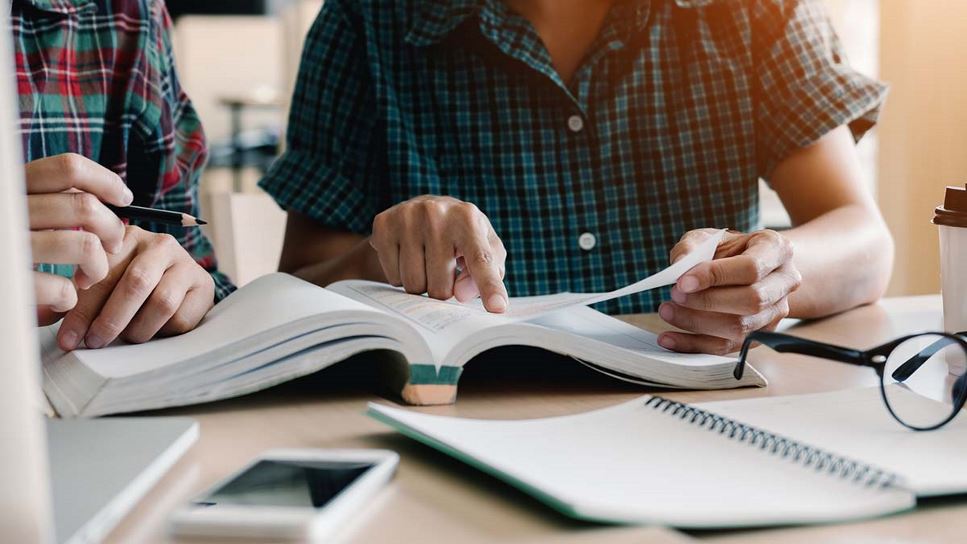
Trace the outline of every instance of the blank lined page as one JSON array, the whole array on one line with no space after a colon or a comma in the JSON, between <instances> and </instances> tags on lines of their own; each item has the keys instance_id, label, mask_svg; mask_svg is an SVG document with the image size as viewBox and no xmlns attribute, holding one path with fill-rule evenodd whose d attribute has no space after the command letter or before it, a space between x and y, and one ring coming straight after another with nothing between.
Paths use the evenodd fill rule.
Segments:
<instances>
[{"instance_id":1,"label":"blank lined page","mask_svg":"<svg viewBox=\"0 0 967 544\"><path fill-rule=\"evenodd\" d=\"M495 421L444 417L370 404L371 415L415 438L492 473L570 515L580 518L605 521L666 524L679 527L726 527L843 520L884 514L912 507L914 499L908 491L894 487L865 486L819 472L781 458L645 405L647 397L614 407L578 415L535 420Z\"/></svg>"},{"instance_id":2,"label":"blank lined page","mask_svg":"<svg viewBox=\"0 0 967 544\"><path fill-rule=\"evenodd\" d=\"M705 403L697 406L771 430L787 430L798 439L842 454L867 460L904 476L908 486L921 497L966 492L967 488L967 419L963 413L940 430L920 432L910 430L900 425L887 411L878 387L837 391L827 393ZM891 392L891 398L905 403L903 410L932 411L942 408L937 401L920 396L906 390Z\"/></svg>"}]
</instances>

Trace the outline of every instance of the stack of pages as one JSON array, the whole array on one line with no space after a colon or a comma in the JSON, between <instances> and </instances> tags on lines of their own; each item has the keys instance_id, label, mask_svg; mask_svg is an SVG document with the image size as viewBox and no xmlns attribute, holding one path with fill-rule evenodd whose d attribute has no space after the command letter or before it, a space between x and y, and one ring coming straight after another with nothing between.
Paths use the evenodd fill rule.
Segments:
<instances>
[{"instance_id":1,"label":"stack of pages","mask_svg":"<svg viewBox=\"0 0 967 544\"><path fill-rule=\"evenodd\" d=\"M718 239L714 238L667 269L626 288L609 293L563 294L511 299L507 314L489 314L480 306L411 295L388 285L363 281L345 281L321 288L282 273L265 276L243 287L215 307L198 328L186 334L138 345L117 344L101 350L79 350L65 354L56 347L56 326L42 330L44 391L60 416L93 416L206 402L249 393L320 370L360 352L387 349L399 353L404 400L418 405L453 402L461 369L473 357L492 348L509 345L533 346L573 357L616 378L655 386L700 389L766 385L761 375L752 370L740 381L732 376L733 360L721 357L672 353L658 346L652 334L589 308L589 304L673 283L684 272L713 255Z\"/></svg>"}]
</instances>

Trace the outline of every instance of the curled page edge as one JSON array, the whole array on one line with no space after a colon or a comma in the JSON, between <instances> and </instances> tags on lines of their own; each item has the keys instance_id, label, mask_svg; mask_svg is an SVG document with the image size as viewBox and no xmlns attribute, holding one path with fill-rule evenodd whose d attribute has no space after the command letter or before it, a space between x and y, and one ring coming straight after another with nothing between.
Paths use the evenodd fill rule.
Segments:
<instances>
[{"instance_id":1,"label":"curled page edge","mask_svg":"<svg viewBox=\"0 0 967 544\"><path fill-rule=\"evenodd\" d=\"M697 265L712 259L718 246L726 231L720 230L683 257L668 267L648 277L626 287L594 297L592 301L585 304L592 304L673 284L683 275Z\"/></svg>"},{"instance_id":2,"label":"curled page edge","mask_svg":"<svg viewBox=\"0 0 967 544\"><path fill-rule=\"evenodd\" d=\"M538 318L549 313L577 306L585 306L673 284L686 272L700 263L712 260L716 250L726 231L722 229L710 237L689 253L668 267L637 282L610 292L600 293L562 293L547 296L549 300L546 304L536 301L530 302L534 307L531 313L526 306L521 312L514 312L514 297L510 301L510 308L504 316L512 321L524 321ZM525 297L532 300L539 297Z\"/></svg>"}]
</instances>

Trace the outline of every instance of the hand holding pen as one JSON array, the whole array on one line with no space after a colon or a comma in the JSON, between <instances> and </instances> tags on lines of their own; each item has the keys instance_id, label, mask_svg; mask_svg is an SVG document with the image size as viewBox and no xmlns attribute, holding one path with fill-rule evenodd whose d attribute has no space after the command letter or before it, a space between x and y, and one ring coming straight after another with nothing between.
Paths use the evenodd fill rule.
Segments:
<instances>
[{"instance_id":1,"label":"hand holding pen","mask_svg":"<svg viewBox=\"0 0 967 544\"><path fill-rule=\"evenodd\" d=\"M33 280L40 324L45 325L55 322L65 312L74 307L77 301L77 289L86 289L103 279L108 274L108 255L120 251L126 229L122 221L106 205L127 206L133 201L133 195L117 174L78 155L65 154L29 162L25 168L31 248L34 262L76 266L73 282L59 275L34 272Z\"/></svg>"},{"instance_id":2,"label":"hand holding pen","mask_svg":"<svg viewBox=\"0 0 967 544\"><path fill-rule=\"evenodd\" d=\"M39 325L48 325L64 318L58 333L59 345L67 351L81 346L102 347L120 336L130 342L143 342L158 334L177 334L192 329L214 304L214 284L211 275L171 236L124 225L119 216L166 224L197 226L205 223L184 213L131 207L134 196L117 174L90 160L76 154L65 154L29 162L25 167L31 246L35 263L76 266L73 280L59 275L37 272L33 275Z\"/></svg>"}]
</instances>

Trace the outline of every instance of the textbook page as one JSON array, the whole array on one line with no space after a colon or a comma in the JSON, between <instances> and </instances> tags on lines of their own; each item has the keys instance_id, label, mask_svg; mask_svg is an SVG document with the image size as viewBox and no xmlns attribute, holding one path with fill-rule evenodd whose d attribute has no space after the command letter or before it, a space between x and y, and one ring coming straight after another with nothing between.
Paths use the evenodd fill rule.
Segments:
<instances>
[{"instance_id":1,"label":"textbook page","mask_svg":"<svg viewBox=\"0 0 967 544\"><path fill-rule=\"evenodd\" d=\"M446 335L452 338L463 338L482 328L510 322L532 320L557 311L577 306L586 306L672 284L686 272L700 263L711 260L725 231L723 229L672 265L637 282L611 292L599 293L560 293L551 295L510 298L508 310L500 314L487 312L479 299L463 305L454 299L440 301L421 295L408 294L400 288L381 283L358 280L351 280L334 283L327 288L368 304L372 302L378 307L399 313L416 324L428 337Z\"/></svg>"},{"instance_id":2,"label":"textbook page","mask_svg":"<svg viewBox=\"0 0 967 544\"><path fill-rule=\"evenodd\" d=\"M233 293L212 309L197 328L182 335L156 339L144 344L131 345L119 340L108 349L79 349L70 354L102 376L109 378L121 378L159 369L202 354L227 349L268 330L277 329L301 320L328 313L376 314L381 311L285 274L275 273L261 277ZM57 347L56 335L59 324L40 329L43 362L48 365L66 354Z\"/></svg>"},{"instance_id":3,"label":"textbook page","mask_svg":"<svg viewBox=\"0 0 967 544\"><path fill-rule=\"evenodd\" d=\"M454 299L442 301L422 295L409 294L399 288L382 283L359 280L347 280L332 284L326 289L380 310L402 317L412 324L428 345L436 363L448 363L443 359L459 342L475 333L490 327L510 322L505 318L496 314L479 311L471 305L459 303Z\"/></svg>"}]
</instances>

